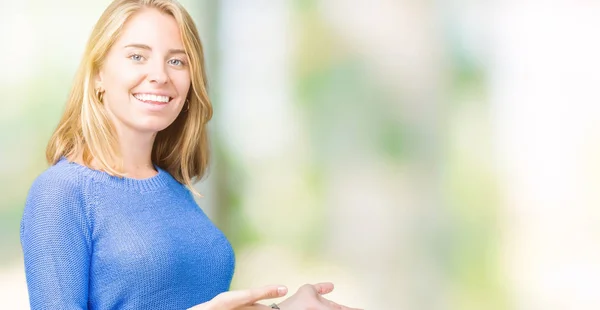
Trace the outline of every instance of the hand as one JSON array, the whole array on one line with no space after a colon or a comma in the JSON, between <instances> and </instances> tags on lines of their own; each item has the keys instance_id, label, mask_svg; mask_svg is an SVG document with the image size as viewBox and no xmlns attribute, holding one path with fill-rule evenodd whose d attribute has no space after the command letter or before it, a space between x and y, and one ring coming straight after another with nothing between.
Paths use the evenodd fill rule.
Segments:
<instances>
[{"instance_id":1,"label":"hand","mask_svg":"<svg viewBox=\"0 0 600 310\"><path fill-rule=\"evenodd\" d=\"M218 295L209 301L189 308L188 310L230 310L271 309L271 308L263 305L255 304L259 300L281 297L287 295L287 288L284 286L273 285L260 288L223 292Z\"/></svg>"},{"instance_id":2,"label":"hand","mask_svg":"<svg viewBox=\"0 0 600 310\"><path fill-rule=\"evenodd\" d=\"M352 308L340 305L321 296L330 292L333 290L333 283L321 283L313 285L306 284L299 288L295 294L277 305L283 310L303 310L307 309L324 310L361 310L356 308Z\"/></svg>"}]
</instances>

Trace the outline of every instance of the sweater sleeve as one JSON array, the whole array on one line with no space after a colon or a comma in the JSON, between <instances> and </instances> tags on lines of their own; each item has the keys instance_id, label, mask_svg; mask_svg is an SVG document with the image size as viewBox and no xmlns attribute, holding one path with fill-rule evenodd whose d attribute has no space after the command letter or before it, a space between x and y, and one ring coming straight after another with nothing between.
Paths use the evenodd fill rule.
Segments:
<instances>
[{"instance_id":1,"label":"sweater sleeve","mask_svg":"<svg viewBox=\"0 0 600 310\"><path fill-rule=\"evenodd\" d=\"M73 180L42 175L33 183L27 198L21 224L21 243L24 256L25 270L31 309L87 309L88 297L89 270L91 250L90 232L85 207L82 185Z\"/></svg>"}]
</instances>

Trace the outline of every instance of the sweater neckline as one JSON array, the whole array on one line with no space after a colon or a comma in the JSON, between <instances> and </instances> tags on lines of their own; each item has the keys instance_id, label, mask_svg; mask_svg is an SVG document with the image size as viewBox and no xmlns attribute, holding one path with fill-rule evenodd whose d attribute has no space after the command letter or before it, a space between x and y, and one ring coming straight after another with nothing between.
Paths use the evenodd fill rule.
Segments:
<instances>
[{"instance_id":1,"label":"sweater neckline","mask_svg":"<svg viewBox=\"0 0 600 310\"><path fill-rule=\"evenodd\" d=\"M126 177L113 176L104 171L97 170L80 164L76 162L69 161L66 157L62 156L59 160L56 165L68 165L75 168L84 175L90 177L99 182L119 188L140 191L142 192L153 191L168 187L174 180L170 174L155 164L153 164L158 173L150 178L138 179Z\"/></svg>"}]
</instances>

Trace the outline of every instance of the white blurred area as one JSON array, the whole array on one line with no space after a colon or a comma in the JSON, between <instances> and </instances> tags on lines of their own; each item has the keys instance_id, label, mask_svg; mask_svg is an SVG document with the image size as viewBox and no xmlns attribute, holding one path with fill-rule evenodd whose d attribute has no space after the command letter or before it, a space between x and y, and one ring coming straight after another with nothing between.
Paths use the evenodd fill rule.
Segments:
<instances>
[{"instance_id":1,"label":"white blurred area","mask_svg":"<svg viewBox=\"0 0 600 310\"><path fill-rule=\"evenodd\" d=\"M507 284L513 296L516 309L600 309L600 294L596 291L600 284L600 148L600 111L598 87L600 83L600 42L597 38L597 31L600 27L600 3L593 1L564 1L548 3L528 1L503 3L494 11L493 54L490 68L492 91L492 113L494 120L496 153L503 192L504 228L503 254L505 270L509 278Z\"/></svg>"},{"instance_id":2,"label":"white blurred area","mask_svg":"<svg viewBox=\"0 0 600 310\"><path fill-rule=\"evenodd\" d=\"M498 294L509 310L600 309L600 224L600 92L600 42L596 33L600 26L600 3L593 1L497 1L491 4L465 0L454 6L443 2L375 0L318 0L318 13L346 51L360 56L366 65L369 79L400 99L391 103L392 118L415 125L427 140L417 162L392 164L361 142L362 136L340 136L343 140L331 148L319 191L305 178L316 149L310 141L308 117L297 101L294 85L301 29L310 25L300 23L295 11L299 1L220 0L216 39L211 53L217 53L220 66L214 80L218 97L213 131L223 139L224 148L241 168L243 197L239 217L255 228L261 241L236 247L237 265L233 288L244 288L273 283L287 284L292 291L305 282L333 281L337 288L329 297L343 304L370 309L502 309L476 290L466 291L445 269L446 258L433 241L452 228L453 213L446 206L442 171L447 144L466 157L468 163L490 170L498 190L497 207L499 241L493 250L494 262L487 274L498 278ZM79 14L66 14L57 7L75 4L66 0L51 3L36 1L11 2L0 0L0 82L10 86L35 75L36 55L48 53L44 58L69 57L63 64L73 71L93 22L108 1L94 1L78 6ZM485 68L488 93L482 98L463 98L464 102L481 100L483 108L462 108L441 118L447 109L448 61L443 35L449 19L458 32L458 44ZM27 294L21 261L0 265L0 309L27 309ZM214 214L213 179L209 176L201 205L210 214ZM18 107L2 104L3 115L21 116ZM315 241L317 254L306 254L308 234ZM204 5L181 1L189 9L203 9ZM20 99L0 87L2 98ZM12 168L3 163L1 174ZM361 119L340 123L353 125ZM201 36L206 31L200 19ZM315 54L331 51L316 49ZM47 35L40 39L41 28Z\"/></svg>"}]
</instances>

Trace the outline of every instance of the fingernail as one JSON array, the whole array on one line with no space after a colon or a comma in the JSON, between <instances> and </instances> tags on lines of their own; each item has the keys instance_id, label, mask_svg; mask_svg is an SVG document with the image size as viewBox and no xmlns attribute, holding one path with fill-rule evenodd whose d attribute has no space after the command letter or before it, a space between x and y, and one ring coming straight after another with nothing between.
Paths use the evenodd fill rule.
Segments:
<instances>
[{"instance_id":1,"label":"fingernail","mask_svg":"<svg viewBox=\"0 0 600 310\"><path fill-rule=\"evenodd\" d=\"M277 290L278 294L281 296L286 294L287 292L287 287L281 286L283 287L278 287Z\"/></svg>"}]
</instances>

